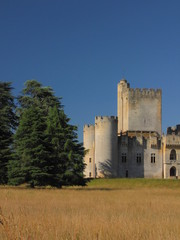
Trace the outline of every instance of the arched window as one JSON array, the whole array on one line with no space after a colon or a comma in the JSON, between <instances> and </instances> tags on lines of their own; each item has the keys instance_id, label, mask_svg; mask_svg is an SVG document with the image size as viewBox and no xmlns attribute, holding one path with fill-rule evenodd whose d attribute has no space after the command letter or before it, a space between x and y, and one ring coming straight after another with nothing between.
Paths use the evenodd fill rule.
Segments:
<instances>
[{"instance_id":1,"label":"arched window","mask_svg":"<svg viewBox=\"0 0 180 240\"><path fill-rule=\"evenodd\" d=\"M174 166L170 168L170 177L176 176L176 168Z\"/></svg>"},{"instance_id":2,"label":"arched window","mask_svg":"<svg viewBox=\"0 0 180 240\"><path fill-rule=\"evenodd\" d=\"M176 160L176 152L173 148L170 153L170 160Z\"/></svg>"}]
</instances>

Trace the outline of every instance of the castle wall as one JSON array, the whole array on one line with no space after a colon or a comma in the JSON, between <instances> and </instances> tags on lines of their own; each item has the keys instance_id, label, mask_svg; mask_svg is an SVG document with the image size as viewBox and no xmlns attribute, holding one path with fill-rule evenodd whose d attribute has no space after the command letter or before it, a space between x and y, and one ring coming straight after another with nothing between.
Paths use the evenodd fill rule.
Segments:
<instances>
[{"instance_id":1,"label":"castle wall","mask_svg":"<svg viewBox=\"0 0 180 240\"><path fill-rule=\"evenodd\" d=\"M144 177L147 178L161 178L163 177L162 172L163 167L162 156L162 145L161 140L159 137L150 135L150 136L147 140L146 138L147 144L147 145L145 149L144 150ZM152 161L152 154L154 154L155 158L155 162Z\"/></svg>"},{"instance_id":2,"label":"castle wall","mask_svg":"<svg viewBox=\"0 0 180 240\"><path fill-rule=\"evenodd\" d=\"M173 167L175 167L176 171L176 175L177 177L180 176L180 136L172 134L173 135L169 135L163 136L163 142L164 148L163 152L164 166L164 178L171 178L170 173L170 169ZM176 159L172 160L171 158L170 160L170 155L172 150L175 150L176 154ZM173 175L172 177L174 177Z\"/></svg>"},{"instance_id":3,"label":"castle wall","mask_svg":"<svg viewBox=\"0 0 180 240\"><path fill-rule=\"evenodd\" d=\"M83 131L83 139L84 147L87 152L84 158L84 160L86 164L85 173L84 171L85 177L90 177L95 178L95 126L93 125L85 125Z\"/></svg>"},{"instance_id":4,"label":"castle wall","mask_svg":"<svg viewBox=\"0 0 180 240\"><path fill-rule=\"evenodd\" d=\"M118 85L118 99L117 106L118 124L118 133L124 132L128 130L129 122L129 85L126 80L121 80L119 84Z\"/></svg>"},{"instance_id":5,"label":"castle wall","mask_svg":"<svg viewBox=\"0 0 180 240\"><path fill-rule=\"evenodd\" d=\"M157 132L161 135L161 130L162 100L162 93L160 89L156 90L150 89L132 89L126 80L121 80L118 86L118 135L122 132L131 131L153 131Z\"/></svg>"},{"instance_id":6,"label":"castle wall","mask_svg":"<svg viewBox=\"0 0 180 240\"><path fill-rule=\"evenodd\" d=\"M84 159L86 164L85 175L87 177L114 177L147 178L174 178L180 176L180 125L167 128L167 136L161 136L161 114L162 108L161 104L162 100L162 94L161 90L145 89L131 89L129 83L125 80L121 80L118 86L118 117L95 117L95 125L84 125L84 146L86 150L88 149ZM175 154L175 158L172 158L172 151Z\"/></svg>"},{"instance_id":7,"label":"castle wall","mask_svg":"<svg viewBox=\"0 0 180 240\"><path fill-rule=\"evenodd\" d=\"M180 136L180 125L176 125L175 127L168 127L167 130L167 135L173 135L171 134L178 135Z\"/></svg>"},{"instance_id":8,"label":"castle wall","mask_svg":"<svg viewBox=\"0 0 180 240\"><path fill-rule=\"evenodd\" d=\"M129 92L129 117L128 115L129 120L129 124L128 126L129 130L134 131L140 131L138 130L145 131L155 131L159 133L161 136L161 90L154 90L148 89L150 90L144 89L130 89Z\"/></svg>"},{"instance_id":9,"label":"castle wall","mask_svg":"<svg viewBox=\"0 0 180 240\"><path fill-rule=\"evenodd\" d=\"M132 136L128 136L129 132L128 134L119 136L118 147L118 149L119 177L142 178L162 178L162 160L161 147L161 143L157 136L152 136L149 132L149 136L144 137L143 133L138 132L140 133L133 132ZM123 162L123 157L122 157L125 153L127 157L125 162L124 160ZM155 157L155 161L152 162L152 153ZM141 156L141 160L137 159L137 156Z\"/></svg>"},{"instance_id":10,"label":"castle wall","mask_svg":"<svg viewBox=\"0 0 180 240\"><path fill-rule=\"evenodd\" d=\"M95 120L95 154L97 177L109 176L113 177L117 176L117 117L96 117Z\"/></svg>"},{"instance_id":11,"label":"castle wall","mask_svg":"<svg viewBox=\"0 0 180 240\"><path fill-rule=\"evenodd\" d=\"M126 134L126 136L119 137L119 146L118 148L119 152L118 156L119 168L119 177L125 178L126 177L131 178L136 177L140 178L144 177L144 173L143 154L143 146L139 144L138 143L135 139L136 138L129 138ZM137 163L136 157L137 153L142 155L141 163ZM127 155L126 161L124 161L122 156L125 154Z\"/></svg>"}]
</instances>

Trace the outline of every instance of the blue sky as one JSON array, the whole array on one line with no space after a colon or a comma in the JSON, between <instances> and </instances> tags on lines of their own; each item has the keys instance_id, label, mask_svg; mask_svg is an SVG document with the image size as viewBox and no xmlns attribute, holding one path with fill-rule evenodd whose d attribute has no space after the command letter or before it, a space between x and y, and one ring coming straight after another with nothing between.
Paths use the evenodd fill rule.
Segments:
<instances>
[{"instance_id":1,"label":"blue sky","mask_svg":"<svg viewBox=\"0 0 180 240\"><path fill-rule=\"evenodd\" d=\"M161 88L163 92L162 105L163 109L162 122L163 132L169 126L180 123L180 0L150 0L75 0L33 0L29 1L19 0L0 0L0 81L12 81L17 95L22 89L24 82L29 79L36 79L46 86L50 86L54 89L56 96L64 97L62 102L65 106L65 112L71 118L71 122L79 127L79 138L82 142L83 125L87 123L94 123L95 115L117 115L117 84L121 78L125 77L133 88Z\"/></svg>"}]
</instances>

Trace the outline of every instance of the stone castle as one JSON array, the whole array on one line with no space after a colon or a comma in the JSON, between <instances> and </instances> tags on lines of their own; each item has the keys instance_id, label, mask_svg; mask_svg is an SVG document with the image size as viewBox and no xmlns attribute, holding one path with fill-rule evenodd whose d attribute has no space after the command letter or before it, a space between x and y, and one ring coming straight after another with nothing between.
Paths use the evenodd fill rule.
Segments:
<instances>
[{"instance_id":1,"label":"stone castle","mask_svg":"<svg viewBox=\"0 0 180 240\"><path fill-rule=\"evenodd\" d=\"M159 89L132 89L127 81L123 79L118 83L117 116L99 116L95 117L95 125L85 125L83 133L84 141L84 146L87 151L84 159L86 164L85 175L88 178L108 177L133 178L178 178L180 175L180 125L173 127L168 127L166 135L162 135L162 91Z\"/></svg>"}]
</instances>

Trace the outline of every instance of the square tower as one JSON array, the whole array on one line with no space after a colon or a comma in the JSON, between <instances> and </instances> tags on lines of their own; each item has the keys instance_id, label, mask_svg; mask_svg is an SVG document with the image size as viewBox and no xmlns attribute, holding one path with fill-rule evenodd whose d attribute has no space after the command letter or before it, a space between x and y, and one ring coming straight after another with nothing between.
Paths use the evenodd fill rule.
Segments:
<instances>
[{"instance_id":1,"label":"square tower","mask_svg":"<svg viewBox=\"0 0 180 240\"><path fill-rule=\"evenodd\" d=\"M124 79L118 83L118 105L117 103L118 109L118 135L123 132L130 131L147 131L156 132L161 135L162 128L161 124L162 118L162 93L161 89L134 89L130 88L130 84Z\"/></svg>"}]
</instances>

